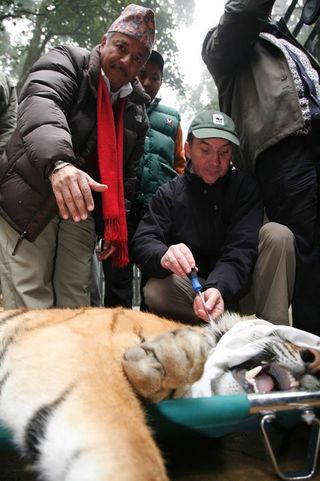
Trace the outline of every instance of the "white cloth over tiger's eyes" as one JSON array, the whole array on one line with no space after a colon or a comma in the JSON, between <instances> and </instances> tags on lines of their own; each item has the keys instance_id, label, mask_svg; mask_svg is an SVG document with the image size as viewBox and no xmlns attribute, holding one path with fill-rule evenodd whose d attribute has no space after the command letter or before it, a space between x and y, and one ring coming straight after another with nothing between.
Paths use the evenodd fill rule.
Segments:
<instances>
[{"instance_id":1,"label":"white cloth over tiger's eyes","mask_svg":"<svg viewBox=\"0 0 320 481\"><path fill-rule=\"evenodd\" d=\"M240 321L235 324L222 336L217 345L207 359L201 379L191 386L191 397L203 397L212 395L211 382L219 377L229 369L242 363L261 353L262 349L270 343L270 337L275 336L303 348L309 348L320 349L320 337L299 329L283 325L275 325L267 321L258 319Z\"/></svg>"}]
</instances>

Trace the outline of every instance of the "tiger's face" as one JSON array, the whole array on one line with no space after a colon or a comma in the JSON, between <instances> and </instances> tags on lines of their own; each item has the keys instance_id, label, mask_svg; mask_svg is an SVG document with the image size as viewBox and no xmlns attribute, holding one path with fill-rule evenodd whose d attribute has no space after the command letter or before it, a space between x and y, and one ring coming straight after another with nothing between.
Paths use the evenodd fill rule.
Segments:
<instances>
[{"instance_id":1,"label":"tiger's face","mask_svg":"<svg viewBox=\"0 0 320 481\"><path fill-rule=\"evenodd\" d=\"M232 316L222 321L222 325L211 327L211 335L215 337L216 344L209 354L204 369L202 376L192 387L192 397L243 393L265 394L276 391L313 390L320 390L320 339L316 336L288 326L276 326L261 319L238 321Z\"/></svg>"},{"instance_id":2,"label":"tiger's face","mask_svg":"<svg viewBox=\"0 0 320 481\"><path fill-rule=\"evenodd\" d=\"M75 309L47 309L0 311L0 424L9 429L16 444L33 465L40 479L54 481L65 479L78 481L120 479L135 481L148 480L169 481L161 453L154 441L143 411L143 405L137 395L155 403L162 399L247 391L269 392L276 389L319 389L320 338L286 326L275 326L263 320L244 320L236 315L225 315L211 327L187 326L150 314L128 309L79 308Z\"/></svg>"},{"instance_id":3,"label":"tiger's face","mask_svg":"<svg viewBox=\"0 0 320 481\"><path fill-rule=\"evenodd\" d=\"M152 402L157 402L163 399L185 397L206 397L214 395L224 395L242 393L269 393L275 391L314 390L320 389L320 338L287 326L275 326L269 322L257 319L251 320L243 320L235 315L225 315L218 323L197 332L188 328L183 328L176 331L167 332L153 339L127 350L123 359L123 367L129 380L139 395Z\"/></svg>"},{"instance_id":4,"label":"tiger's face","mask_svg":"<svg viewBox=\"0 0 320 481\"><path fill-rule=\"evenodd\" d=\"M275 335L267 339L265 343L260 345L260 351L245 362L236 365L222 373L220 377L211 381L211 386L212 394L249 393L263 394L278 391L307 390L316 390L320 389L320 354L318 350L311 348L306 349L284 340Z\"/></svg>"}]
</instances>

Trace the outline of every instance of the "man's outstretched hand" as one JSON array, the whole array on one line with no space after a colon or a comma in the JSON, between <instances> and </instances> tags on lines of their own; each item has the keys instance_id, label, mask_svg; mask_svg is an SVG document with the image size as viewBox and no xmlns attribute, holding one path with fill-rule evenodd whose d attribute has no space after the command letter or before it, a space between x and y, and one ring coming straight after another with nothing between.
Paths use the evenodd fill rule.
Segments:
<instances>
[{"instance_id":1,"label":"man's outstretched hand","mask_svg":"<svg viewBox=\"0 0 320 481\"><path fill-rule=\"evenodd\" d=\"M86 173L70 164L67 164L62 168L55 171L51 174L50 179L59 210L60 216L65 220L71 218L75 223L88 218L88 212L94 210L94 203L91 190L102 192L108 189L107 185L98 183Z\"/></svg>"}]
</instances>

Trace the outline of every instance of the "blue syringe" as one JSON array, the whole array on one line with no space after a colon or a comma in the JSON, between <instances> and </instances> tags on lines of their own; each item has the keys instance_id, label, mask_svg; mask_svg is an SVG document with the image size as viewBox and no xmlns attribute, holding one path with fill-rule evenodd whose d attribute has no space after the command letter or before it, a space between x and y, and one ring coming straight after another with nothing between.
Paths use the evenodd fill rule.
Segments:
<instances>
[{"instance_id":1,"label":"blue syringe","mask_svg":"<svg viewBox=\"0 0 320 481\"><path fill-rule=\"evenodd\" d=\"M194 267L187 275L191 281L193 290L198 294L201 300L204 309L208 317L209 321L213 323L214 321L207 309L205 303L201 290L202 290L202 287L198 278L196 269Z\"/></svg>"}]
</instances>

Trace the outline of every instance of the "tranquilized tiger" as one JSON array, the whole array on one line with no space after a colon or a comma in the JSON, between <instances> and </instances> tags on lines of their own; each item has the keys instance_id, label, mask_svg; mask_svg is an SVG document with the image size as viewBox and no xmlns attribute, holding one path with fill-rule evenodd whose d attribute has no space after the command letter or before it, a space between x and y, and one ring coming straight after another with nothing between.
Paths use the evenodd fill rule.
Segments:
<instances>
[{"instance_id":1,"label":"tranquilized tiger","mask_svg":"<svg viewBox=\"0 0 320 481\"><path fill-rule=\"evenodd\" d=\"M230 365L229 343L221 350L219 346L237 324L228 331L230 326L240 319L236 316L224 316L216 328L186 327L178 323L137 311L121 309L95 309L85 308L72 310L27 310L5 311L0 314L0 422L11 430L14 440L21 450L33 463L41 479L45 481L168 481L161 454L146 424L140 397L155 401L168 397L205 392L216 383L216 391L247 389L260 390L303 388L319 389L317 376L319 338L304 333L300 343L293 328L289 336L298 343L285 340L280 328L273 334L274 326L263 322L252 338L249 358L244 360L243 353L239 355L240 365ZM268 342L257 343L261 329L265 329L262 336ZM211 365L213 376L208 380L207 365ZM220 350L218 362L213 364L214 355Z\"/></svg>"}]
</instances>

